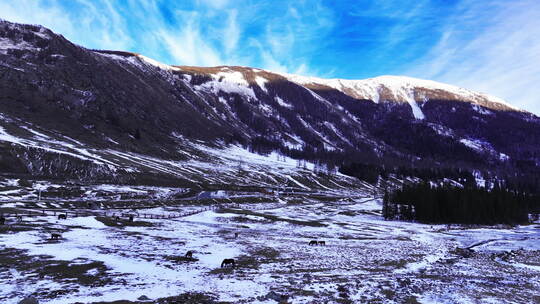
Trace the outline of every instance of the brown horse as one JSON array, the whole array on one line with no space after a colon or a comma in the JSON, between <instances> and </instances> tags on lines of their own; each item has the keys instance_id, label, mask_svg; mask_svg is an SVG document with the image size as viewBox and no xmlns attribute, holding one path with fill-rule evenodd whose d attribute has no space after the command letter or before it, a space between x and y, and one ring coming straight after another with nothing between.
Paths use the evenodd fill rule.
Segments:
<instances>
[{"instance_id":1,"label":"brown horse","mask_svg":"<svg viewBox=\"0 0 540 304\"><path fill-rule=\"evenodd\" d=\"M62 237L61 234L57 233L52 233L51 236L51 240L58 240Z\"/></svg>"},{"instance_id":2,"label":"brown horse","mask_svg":"<svg viewBox=\"0 0 540 304\"><path fill-rule=\"evenodd\" d=\"M187 253L185 255L186 258L193 258L193 251L189 250L191 251L187 251Z\"/></svg>"},{"instance_id":3,"label":"brown horse","mask_svg":"<svg viewBox=\"0 0 540 304\"><path fill-rule=\"evenodd\" d=\"M67 214L59 214L58 216L58 220L63 220L67 219Z\"/></svg>"},{"instance_id":4,"label":"brown horse","mask_svg":"<svg viewBox=\"0 0 540 304\"><path fill-rule=\"evenodd\" d=\"M235 266L235 260L233 259L224 259L221 264L221 268L224 268L225 266L229 266L234 268Z\"/></svg>"},{"instance_id":5,"label":"brown horse","mask_svg":"<svg viewBox=\"0 0 540 304\"><path fill-rule=\"evenodd\" d=\"M316 240L312 240L309 242L309 246L318 245L318 241Z\"/></svg>"}]
</instances>

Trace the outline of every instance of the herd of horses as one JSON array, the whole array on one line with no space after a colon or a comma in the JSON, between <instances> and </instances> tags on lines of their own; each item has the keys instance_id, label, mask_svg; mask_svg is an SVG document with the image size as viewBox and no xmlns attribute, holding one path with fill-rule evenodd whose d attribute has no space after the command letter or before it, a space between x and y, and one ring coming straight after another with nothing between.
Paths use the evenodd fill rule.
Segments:
<instances>
[{"instance_id":1,"label":"herd of horses","mask_svg":"<svg viewBox=\"0 0 540 304\"><path fill-rule=\"evenodd\" d=\"M236 264L236 262L234 259L230 258L228 259L224 259L221 264L221 268L229 267L233 267L234 268ZM187 251L184 258L196 260L193 257L193 253L195 253L191 250L189 251ZM236 233L235 236L236 238L238 235L238 233Z\"/></svg>"},{"instance_id":2,"label":"herd of horses","mask_svg":"<svg viewBox=\"0 0 540 304\"><path fill-rule=\"evenodd\" d=\"M233 258L228 258L223 260L221 264L221 268L230 267L234 268L236 266L236 262ZM307 244L310 246L318 246L316 245L322 246L326 245L326 241L316 240L312 240ZM63 236L59 233L51 233L50 240L60 240ZM58 220L67 220L67 213L62 213L57 216ZM185 253L185 258L192 259L194 251L190 250ZM5 225L7 219L3 216L0 216L0 225ZM128 215L128 221L133 222L134 220L134 215ZM22 222L22 216L18 215L16 218L18 222ZM238 238L239 234L238 232L234 232L234 239ZM115 220L120 220L120 216L114 216Z\"/></svg>"}]
</instances>

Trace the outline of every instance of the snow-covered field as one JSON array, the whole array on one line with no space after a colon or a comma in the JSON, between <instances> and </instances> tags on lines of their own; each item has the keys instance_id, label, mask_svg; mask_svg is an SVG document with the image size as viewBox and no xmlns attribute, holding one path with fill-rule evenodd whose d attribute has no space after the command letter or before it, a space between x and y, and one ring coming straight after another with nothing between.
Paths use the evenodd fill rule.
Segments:
<instances>
[{"instance_id":1,"label":"snow-covered field","mask_svg":"<svg viewBox=\"0 0 540 304\"><path fill-rule=\"evenodd\" d=\"M367 198L326 202L307 198L287 203L258 206L255 210L241 209L225 209L204 212L184 218L165 220L136 219L135 224L123 220L117 225L113 219L81 217L62 220L49 216L26 218L19 224L11 218L0 231L0 303L18 303L24 296L33 295L43 303L105 303L122 300L144 303L144 296L152 300L190 293L201 293L220 301L235 303L273 303L287 298L290 303L355 303L359 302L390 303L538 303L540 286L540 228L538 224L517 227L481 228L449 227L385 221L380 216L380 201ZM234 269L221 269L220 264L224 258L234 258L237 264ZM324 240L326 245L308 246L309 240ZM54 231L63 237L57 241L48 240ZM193 260L182 258L188 250L193 251ZM175 211L169 207L159 212Z\"/></svg>"}]
</instances>

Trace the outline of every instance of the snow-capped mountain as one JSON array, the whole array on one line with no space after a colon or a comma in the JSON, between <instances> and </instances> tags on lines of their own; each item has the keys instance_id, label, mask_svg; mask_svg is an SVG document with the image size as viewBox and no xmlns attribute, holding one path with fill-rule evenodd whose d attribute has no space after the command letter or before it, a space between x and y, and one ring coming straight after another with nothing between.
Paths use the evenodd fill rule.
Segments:
<instances>
[{"instance_id":1,"label":"snow-capped mountain","mask_svg":"<svg viewBox=\"0 0 540 304\"><path fill-rule=\"evenodd\" d=\"M337 165L352 161L390 165L456 167L485 170L502 170L506 173L524 169L535 171L540 162L540 119L531 113L514 108L499 98L441 83L398 76L385 76L362 80L324 79L277 73L254 68L230 66L208 67L170 66L132 52L91 50L74 44L41 26L24 25L0 21L0 169L7 174L26 174L50 176L75 176L81 178L103 178L118 177L155 170L142 167L145 161L187 161L199 157L199 161L212 161L204 158L204 149L193 149L194 145L223 149L231 145L241 145L257 152L279 151L294 158ZM161 174L177 177L173 172L156 170Z\"/></svg>"},{"instance_id":2,"label":"snow-capped mountain","mask_svg":"<svg viewBox=\"0 0 540 304\"><path fill-rule=\"evenodd\" d=\"M295 75L285 75L289 80L301 85L314 87L321 86L332 88L354 98L371 100L376 103L383 101L408 102L411 106L415 118L423 120L424 116L418 105L427 101L441 99L450 100L465 101L488 108L520 111L503 100L497 97L481 93L475 92L462 88L429 80L425 80L402 76L383 76L362 80L330 79L325 79L313 77L307 77Z\"/></svg>"}]
</instances>

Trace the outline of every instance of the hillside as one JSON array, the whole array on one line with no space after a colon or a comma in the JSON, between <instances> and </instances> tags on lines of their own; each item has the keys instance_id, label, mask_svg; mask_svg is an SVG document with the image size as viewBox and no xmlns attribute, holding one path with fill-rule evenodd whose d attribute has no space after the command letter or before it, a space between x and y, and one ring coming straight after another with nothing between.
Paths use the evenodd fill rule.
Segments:
<instances>
[{"instance_id":1,"label":"hillside","mask_svg":"<svg viewBox=\"0 0 540 304\"><path fill-rule=\"evenodd\" d=\"M212 163L211 151L234 158L228 164L241 161L242 157L227 152L235 147L263 154L274 152L331 169L346 163L354 162L388 166L458 168L503 175L537 171L540 160L540 118L530 113L514 108L498 98L437 82L394 76L385 76L364 80L323 79L276 73L255 68L231 66L209 67L169 66L135 53L116 51L90 50L75 44L41 26L24 25L0 21L0 169L4 175L48 178L63 177L87 180L152 183L165 180L173 184L200 183L209 173L183 173L184 163L192 161ZM251 183L256 184L262 180L256 177Z\"/></svg>"}]
</instances>

